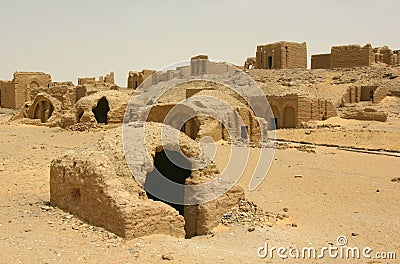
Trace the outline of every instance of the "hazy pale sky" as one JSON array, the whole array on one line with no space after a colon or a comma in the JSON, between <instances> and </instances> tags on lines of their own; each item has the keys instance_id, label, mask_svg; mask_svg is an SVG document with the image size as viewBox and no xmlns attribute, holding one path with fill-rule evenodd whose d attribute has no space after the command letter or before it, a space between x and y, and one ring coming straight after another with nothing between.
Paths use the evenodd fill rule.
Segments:
<instances>
[{"instance_id":1,"label":"hazy pale sky","mask_svg":"<svg viewBox=\"0 0 400 264\"><path fill-rule=\"evenodd\" d=\"M352 0L283 0L279 1L253 0L245 1L229 0L149 0L145 1L127 0L102 1L82 0L57 1L51 0L19 1L0 1L0 80L10 80L14 71L42 71L50 73L54 81L77 81L77 77L104 75L111 71L115 72L117 85L125 86L129 70L156 69L188 59L196 54L208 54L210 59L242 65L247 57L254 56L257 44L265 44L282 40L300 42L306 41L309 54L329 52L332 45L371 43L374 46L388 45L391 49L400 49L399 23L400 19L400 1L394 0L368 1Z\"/></svg>"}]
</instances>

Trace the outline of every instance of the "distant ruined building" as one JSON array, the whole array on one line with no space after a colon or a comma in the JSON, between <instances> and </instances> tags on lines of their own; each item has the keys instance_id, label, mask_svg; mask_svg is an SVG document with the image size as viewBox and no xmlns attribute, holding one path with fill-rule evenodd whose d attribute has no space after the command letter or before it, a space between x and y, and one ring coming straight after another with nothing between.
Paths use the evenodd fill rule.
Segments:
<instances>
[{"instance_id":1,"label":"distant ruined building","mask_svg":"<svg viewBox=\"0 0 400 264\"><path fill-rule=\"evenodd\" d=\"M149 70L145 69L140 72L132 71L130 71L128 75L127 88L130 89L134 89L138 88L140 84L155 72L154 70Z\"/></svg>"},{"instance_id":2,"label":"distant ruined building","mask_svg":"<svg viewBox=\"0 0 400 264\"><path fill-rule=\"evenodd\" d=\"M373 48L370 43L364 46L356 45L334 46L331 49L331 53L325 54L320 54L312 55L311 60L311 69L327 69L348 68L370 66L376 63L384 63L391 66L400 65L400 50L394 51L390 49L386 46L377 48Z\"/></svg>"},{"instance_id":3,"label":"distant ruined building","mask_svg":"<svg viewBox=\"0 0 400 264\"><path fill-rule=\"evenodd\" d=\"M13 80L9 81L0 81L0 107L7 108L15 109L24 106L25 102L31 100L31 91L36 88L41 87L49 87L51 84L51 75L41 72L15 72L14 75Z\"/></svg>"},{"instance_id":4,"label":"distant ruined building","mask_svg":"<svg viewBox=\"0 0 400 264\"><path fill-rule=\"evenodd\" d=\"M115 85L114 74L113 72L109 72L111 73L104 75L106 76L100 76L98 80L95 79L95 77L90 77L78 78L78 85L87 85L85 84L94 85Z\"/></svg>"},{"instance_id":5,"label":"distant ruined building","mask_svg":"<svg viewBox=\"0 0 400 264\"><path fill-rule=\"evenodd\" d=\"M307 48L305 42L301 43L298 43L282 41L271 44L261 45L257 46L255 61L255 66L254 63L254 58L248 58L245 63L245 69L255 68L260 69L278 69L307 68Z\"/></svg>"}]
</instances>

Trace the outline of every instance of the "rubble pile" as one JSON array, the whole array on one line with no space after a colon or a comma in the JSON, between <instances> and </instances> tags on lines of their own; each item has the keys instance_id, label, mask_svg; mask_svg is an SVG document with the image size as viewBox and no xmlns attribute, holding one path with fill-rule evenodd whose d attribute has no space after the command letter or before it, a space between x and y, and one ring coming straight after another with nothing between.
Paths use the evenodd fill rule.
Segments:
<instances>
[{"instance_id":1,"label":"rubble pile","mask_svg":"<svg viewBox=\"0 0 400 264\"><path fill-rule=\"evenodd\" d=\"M257 207L256 203L246 200L240 200L235 207L231 208L228 212L224 214L221 221L223 225L228 226L243 225L264 227L267 226L272 227L278 220L282 220L290 216L286 213L282 214L278 214L269 212L265 212L261 209ZM287 212L286 208L283 210Z\"/></svg>"}]
</instances>

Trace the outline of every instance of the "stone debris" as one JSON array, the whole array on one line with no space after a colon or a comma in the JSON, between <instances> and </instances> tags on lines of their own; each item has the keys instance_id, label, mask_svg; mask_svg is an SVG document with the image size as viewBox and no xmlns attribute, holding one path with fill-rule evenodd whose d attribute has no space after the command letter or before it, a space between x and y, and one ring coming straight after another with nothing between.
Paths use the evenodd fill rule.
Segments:
<instances>
[{"instance_id":1,"label":"stone debris","mask_svg":"<svg viewBox=\"0 0 400 264\"><path fill-rule=\"evenodd\" d=\"M71 125L67 127L66 126L66 130L70 131L87 132L92 131L96 131L102 128L104 128L104 125L93 123L77 123L72 125Z\"/></svg>"},{"instance_id":2,"label":"stone debris","mask_svg":"<svg viewBox=\"0 0 400 264\"><path fill-rule=\"evenodd\" d=\"M49 227L55 228L56 226L60 226L62 231L68 228L76 232L80 233L82 237L88 237L89 233L95 234L100 237L99 241L103 242L108 247L117 247L123 245L124 240L116 235L100 227L90 225L85 223L79 219L70 214L59 209L48 202L42 202L44 203L32 204L32 206L36 205L41 212L45 214L51 215L55 220L48 221ZM25 229L24 232L31 232L33 229ZM99 242L95 240L91 243L95 244Z\"/></svg>"},{"instance_id":3,"label":"stone debris","mask_svg":"<svg viewBox=\"0 0 400 264\"><path fill-rule=\"evenodd\" d=\"M276 142L275 147L277 149L282 150L291 149L295 149L299 151L310 153L316 153L316 148L314 145L298 144L287 142Z\"/></svg>"},{"instance_id":4,"label":"stone debris","mask_svg":"<svg viewBox=\"0 0 400 264\"><path fill-rule=\"evenodd\" d=\"M390 181L400 183L400 177L396 177L398 178L394 178Z\"/></svg>"},{"instance_id":5,"label":"stone debris","mask_svg":"<svg viewBox=\"0 0 400 264\"><path fill-rule=\"evenodd\" d=\"M278 220L282 220L289 217L287 214L283 215L269 212L265 212L261 209L257 207L256 203L246 200L240 200L237 205L223 215L223 217L221 220L222 224L226 226L250 226L248 229L249 232L254 232L256 225L262 228L266 226L272 227L276 222Z\"/></svg>"},{"instance_id":6,"label":"stone debris","mask_svg":"<svg viewBox=\"0 0 400 264\"><path fill-rule=\"evenodd\" d=\"M166 260L170 261L174 260L174 258L172 254L170 253L166 254L163 254L161 257L162 260Z\"/></svg>"}]
</instances>

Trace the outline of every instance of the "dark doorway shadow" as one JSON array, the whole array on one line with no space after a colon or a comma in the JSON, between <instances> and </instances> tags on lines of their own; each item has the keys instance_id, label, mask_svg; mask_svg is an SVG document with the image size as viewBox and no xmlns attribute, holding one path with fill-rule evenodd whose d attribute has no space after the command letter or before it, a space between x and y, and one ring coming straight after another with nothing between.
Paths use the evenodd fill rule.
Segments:
<instances>
[{"instance_id":1,"label":"dark doorway shadow","mask_svg":"<svg viewBox=\"0 0 400 264\"><path fill-rule=\"evenodd\" d=\"M191 164L183 155L175 151L163 150L155 154L154 161L154 170L147 174L144 186L148 198L152 199L156 201L161 201L176 209L180 215L184 216L184 189L185 181L191 174ZM179 204L172 203L168 201L163 200L157 197L173 197L175 201L179 201ZM169 185L165 178L171 181L182 185L177 188ZM171 157L171 160L168 158Z\"/></svg>"},{"instance_id":2,"label":"dark doorway shadow","mask_svg":"<svg viewBox=\"0 0 400 264\"><path fill-rule=\"evenodd\" d=\"M110 109L109 106L108 100L104 97L102 97L98 102L96 107L92 110L96 119L97 123L100 123L107 124L108 120L108 113Z\"/></svg>"}]
</instances>

